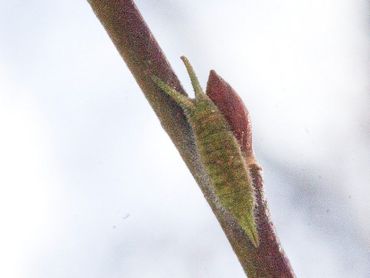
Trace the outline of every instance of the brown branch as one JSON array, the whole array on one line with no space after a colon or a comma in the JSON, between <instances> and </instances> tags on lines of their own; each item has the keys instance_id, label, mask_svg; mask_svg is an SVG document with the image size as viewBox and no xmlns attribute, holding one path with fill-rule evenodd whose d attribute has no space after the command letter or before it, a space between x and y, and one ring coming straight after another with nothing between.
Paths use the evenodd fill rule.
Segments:
<instances>
[{"instance_id":1,"label":"brown branch","mask_svg":"<svg viewBox=\"0 0 370 278\"><path fill-rule=\"evenodd\" d=\"M181 92L185 93L180 83L132 0L88 0L91 6L134 76L137 82L160 120L163 127L171 138L200 187L205 197L222 227L248 277L293 277L293 273L286 258L280 248L267 213L267 207L262 195L262 181L259 168L251 163L251 171L257 190L258 207L257 212L261 243L259 248L254 248L240 227L229 214L220 208L215 197L212 192L212 186L204 170L197 154L191 129L185 118L183 111L164 94L159 89L151 80L151 76L155 75ZM244 119L246 129L240 130L240 134L247 134L241 141L247 157L251 157L252 151L250 126L248 118ZM215 73L211 73L207 91L211 95L213 90L209 89L211 85L220 82L218 86L228 86ZM223 99L230 94L230 90L223 90L219 95ZM236 127L230 120L231 126ZM224 112L227 116L230 112ZM221 101L219 107L223 106ZM231 115L229 119L234 119Z\"/></svg>"}]
</instances>

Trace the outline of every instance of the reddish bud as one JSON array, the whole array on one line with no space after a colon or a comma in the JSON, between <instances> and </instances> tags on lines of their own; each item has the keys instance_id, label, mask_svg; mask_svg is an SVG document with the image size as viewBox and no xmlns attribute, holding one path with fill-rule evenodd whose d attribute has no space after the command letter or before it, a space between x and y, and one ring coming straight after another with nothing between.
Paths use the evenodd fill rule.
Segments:
<instances>
[{"instance_id":1,"label":"reddish bud","mask_svg":"<svg viewBox=\"0 0 370 278\"><path fill-rule=\"evenodd\" d=\"M233 88L225 81L213 70L211 70L207 84L206 92L207 94L220 110L225 117L241 147L242 152L245 153L247 159L253 158L251 122L248 111L242 100Z\"/></svg>"}]
</instances>

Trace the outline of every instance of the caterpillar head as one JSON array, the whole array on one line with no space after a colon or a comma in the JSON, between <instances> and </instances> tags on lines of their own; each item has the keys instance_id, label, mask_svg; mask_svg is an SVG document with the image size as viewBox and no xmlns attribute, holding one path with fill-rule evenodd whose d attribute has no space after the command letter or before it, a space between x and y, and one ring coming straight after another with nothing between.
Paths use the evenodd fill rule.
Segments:
<instances>
[{"instance_id":1,"label":"caterpillar head","mask_svg":"<svg viewBox=\"0 0 370 278\"><path fill-rule=\"evenodd\" d=\"M182 94L171 87L156 76L153 75L152 78L153 82L157 84L159 88L173 99L178 105L182 107L186 114L192 114L196 110L202 110L209 106L209 105L213 103L207 95L203 91L201 87L198 79L190 63L186 57L182 56L181 58L184 63L190 77L191 81L195 93L195 97L196 98L192 99Z\"/></svg>"}]
</instances>

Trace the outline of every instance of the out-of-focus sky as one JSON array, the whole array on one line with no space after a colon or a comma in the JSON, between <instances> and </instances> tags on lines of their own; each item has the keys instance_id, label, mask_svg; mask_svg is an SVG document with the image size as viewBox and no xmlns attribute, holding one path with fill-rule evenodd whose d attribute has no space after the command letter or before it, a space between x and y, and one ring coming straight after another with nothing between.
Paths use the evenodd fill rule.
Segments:
<instances>
[{"instance_id":1,"label":"out-of-focus sky","mask_svg":"<svg viewBox=\"0 0 370 278\"><path fill-rule=\"evenodd\" d=\"M199 277L244 277L243 272L222 231L197 186L107 35L86 1L0 1L0 277L19 278L34 278ZM266 195L278 235L298 277L370 277L370 121L369 72L368 3L363 0L331 0L275 1L271 0L199 1L172 0L142 1L136 3L186 88L191 91L187 75L179 57L185 54L191 61L205 87L209 70L213 68L237 90L250 110L253 123L255 152L264 170Z\"/></svg>"}]
</instances>

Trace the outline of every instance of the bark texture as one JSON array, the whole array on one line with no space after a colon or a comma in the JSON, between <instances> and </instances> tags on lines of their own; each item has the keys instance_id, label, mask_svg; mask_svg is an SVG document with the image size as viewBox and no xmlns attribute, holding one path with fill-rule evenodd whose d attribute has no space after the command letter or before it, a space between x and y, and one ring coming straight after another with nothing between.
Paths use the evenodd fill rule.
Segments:
<instances>
[{"instance_id":1,"label":"bark texture","mask_svg":"<svg viewBox=\"0 0 370 278\"><path fill-rule=\"evenodd\" d=\"M181 108L177 105L153 83L150 76L155 75L175 88L179 92L185 93L179 81L137 8L132 0L88 0L93 10L131 71L136 80L158 117L163 127L178 149L181 155L200 187L206 199L224 231L244 270L250 278L259 277L294 277L293 272L279 244L269 217L266 201L263 196L263 183L260 173L260 168L254 161L251 140L250 122L247 111L239 98L229 85L220 78L215 72L211 72L207 88L208 94L225 115L233 129L235 135L241 143L242 149L245 153L250 168L257 194L258 207L257 218L260 237L260 244L258 248L254 247L240 226L236 224L232 216L223 210L212 193L210 181L196 151L193 134ZM244 120L240 121L240 114ZM242 127L238 126L243 122Z\"/></svg>"}]
</instances>

